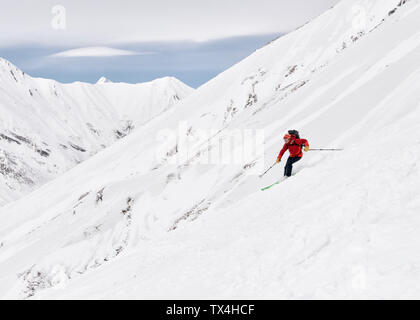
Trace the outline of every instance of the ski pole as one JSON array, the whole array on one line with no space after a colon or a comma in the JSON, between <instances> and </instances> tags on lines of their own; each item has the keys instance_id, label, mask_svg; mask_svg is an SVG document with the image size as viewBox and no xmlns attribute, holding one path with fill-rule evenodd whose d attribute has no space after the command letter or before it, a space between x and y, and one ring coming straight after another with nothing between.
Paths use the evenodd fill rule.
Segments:
<instances>
[{"instance_id":1,"label":"ski pole","mask_svg":"<svg viewBox=\"0 0 420 320\"><path fill-rule=\"evenodd\" d=\"M309 151L344 151L344 149L309 149Z\"/></svg>"},{"instance_id":2,"label":"ski pole","mask_svg":"<svg viewBox=\"0 0 420 320\"><path fill-rule=\"evenodd\" d=\"M270 168L261 175L260 174L260 178L261 178L269 172L277 163L276 161Z\"/></svg>"}]
</instances>

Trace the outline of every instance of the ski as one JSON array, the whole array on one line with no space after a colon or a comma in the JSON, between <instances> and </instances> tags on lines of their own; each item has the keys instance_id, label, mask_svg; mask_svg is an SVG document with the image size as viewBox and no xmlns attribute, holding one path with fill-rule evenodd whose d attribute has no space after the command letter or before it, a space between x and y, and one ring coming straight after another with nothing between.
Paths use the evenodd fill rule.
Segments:
<instances>
[{"instance_id":1,"label":"ski","mask_svg":"<svg viewBox=\"0 0 420 320\"><path fill-rule=\"evenodd\" d=\"M261 191L265 191L268 190L284 181L287 179L288 179L288 177L284 177L283 179L278 181L271 185L261 189ZM292 177L297 176L295 175L299 172L294 172L296 173L292 173Z\"/></svg>"},{"instance_id":2,"label":"ski","mask_svg":"<svg viewBox=\"0 0 420 320\"><path fill-rule=\"evenodd\" d=\"M277 181L277 182L271 185L261 189L261 191L265 191L275 186L276 184L277 186L280 182L281 181Z\"/></svg>"}]
</instances>

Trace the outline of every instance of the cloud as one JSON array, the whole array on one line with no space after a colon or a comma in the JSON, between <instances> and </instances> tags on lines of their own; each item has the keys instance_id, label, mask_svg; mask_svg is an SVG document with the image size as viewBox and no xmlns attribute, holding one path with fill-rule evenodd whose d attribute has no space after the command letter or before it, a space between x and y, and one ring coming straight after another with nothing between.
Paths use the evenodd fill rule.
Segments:
<instances>
[{"instance_id":1,"label":"cloud","mask_svg":"<svg viewBox=\"0 0 420 320\"><path fill-rule=\"evenodd\" d=\"M339 0L318 0L314 1L302 0L228 0L179 0L175 1L161 0L121 0L117 1L91 0L60 0L65 25L63 29L53 27L58 17L54 10L57 0L34 1L30 0L2 0L2 9L0 13L1 28L8 32L0 32L0 48L23 45L36 45L74 47L103 46L121 46L132 43L162 41L201 41L222 39L228 37L245 36L287 32L298 27L324 11Z\"/></svg>"},{"instance_id":2,"label":"cloud","mask_svg":"<svg viewBox=\"0 0 420 320\"><path fill-rule=\"evenodd\" d=\"M144 55L157 54L154 52L141 52L126 50L117 49L109 47L85 47L83 48L78 48L70 50L63 51L49 56L52 57L67 58L80 57L105 57L126 56Z\"/></svg>"}]
</instances>

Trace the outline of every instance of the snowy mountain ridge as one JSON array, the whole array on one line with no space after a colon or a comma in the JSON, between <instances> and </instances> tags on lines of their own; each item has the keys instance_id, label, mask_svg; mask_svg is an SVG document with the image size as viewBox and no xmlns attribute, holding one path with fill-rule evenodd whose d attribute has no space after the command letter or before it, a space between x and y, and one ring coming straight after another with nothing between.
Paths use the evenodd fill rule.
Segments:
<instances>
[{"instance_id":1,"label":"snowy mountain ridge","mask_svg":"<svg viewBox=\"0 0 420 320\"><path fill-rule=\"evenodd\" d=\"M0 59L0 111L2 115L0 122L0 188L1 192L0 205L13 200L69 169L126 135L136 127L140 126L173 106L183 98L191 93L192 89L174 78L165 78L146 83L132 85L122 83L114 84L105 81L94 85L79 82L68 84L62 84L52 80L36 78L32 78L4 59Z\"/></svg>"},{"instance_id":2,"label":"snowy mountain ridge","mask_svg":"<svg viewBox=\"0 0 420 320\"><path fill-rule=\"evenodd\" d=\"M111 83L113 82L105 77L101 77L97 82L97 84L110 83Z\"/></svg>"},{"instance_id":3,"label":"snowy mountain ridge","mask_svg":"<svg viewBox=\"0 0 420 320\"><path fill-rule=\"evenodd\" d=\"M27 196L0 209L0 296L7 298L231 298L410 298L419 296L420 263L418 230L420 226L419 212L420 108L420 1L358 0L343 1L310 23L266 46L200 88L179 104L175 110L163 113L122 140ZM295 168L297 175L266 192L259 189L281 178L283 168L279 165L261 179L251 171L262 163L266 168L273 163L281 147L283 134L291 128L299 130L313 147L343 147L342 153L307 153ZM263 153L258 147L239 163L229 161L230 155L260 133L264 136ZM243 140L226 148L218 164L208 163L212 151L224 148L222 142L232 142L231 133L239 131ZM187 149L180 148L184 138L190 142ZM201 133L207 130L213 134L203 137ZM186 124L184 130L179 131L180 123Z\"/></svg>"}]
</instances>

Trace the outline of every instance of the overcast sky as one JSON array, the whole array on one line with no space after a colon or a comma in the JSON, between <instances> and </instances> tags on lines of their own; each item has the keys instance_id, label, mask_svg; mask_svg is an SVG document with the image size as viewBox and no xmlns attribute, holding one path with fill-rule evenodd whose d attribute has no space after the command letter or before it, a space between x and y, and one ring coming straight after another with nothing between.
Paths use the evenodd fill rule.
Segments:
<instances>
[{"instance_id":1,"label":"overcast sky","mask_svg":"<svg viewBox=\"0 0 420 320\"><path fill-rule=\"evenodd\" d=\"M0 23L0 56L8 59L33 76L51 77L64 82L79 80L92 82L102 75L106 75L116 81L136 82L149 80L164 75L174 75L196 87L226 68L242 59L274 37L290 31L323 12L339 0L168 0L36 0L1 0ZM120 65L119 70L114 64Z\"/></svg>"}]
</instances>

